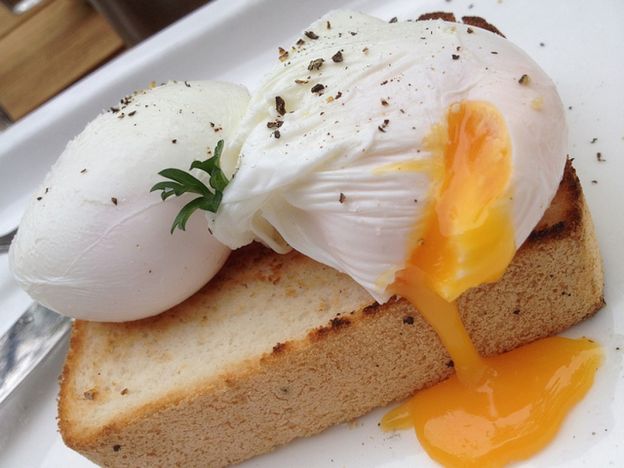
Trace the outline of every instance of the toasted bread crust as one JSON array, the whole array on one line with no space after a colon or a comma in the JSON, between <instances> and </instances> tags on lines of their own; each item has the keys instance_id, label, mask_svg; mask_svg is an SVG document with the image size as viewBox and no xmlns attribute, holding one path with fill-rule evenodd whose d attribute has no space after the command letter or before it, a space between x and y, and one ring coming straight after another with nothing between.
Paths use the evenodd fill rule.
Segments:
<instances>
[{"instance_id":1,"label":"toasted bread crust","mask_svg":"<svg viewBox=\"0 0 624 468\"><path fill-rule=\"evenodd\" d=\"M456 22L456 16L451 12L445 12L439 11L437 12L432 12L423 14L418 17L416 21L423 21L440 19L446 21L452 22Z\"/></svg>"},{"instance_id":2,"label":"toasted bread crust","mask_svg":"<svg viewBox=\"0 0 624 468\"><path fill-rule=\"evenodd\" d=\"M463 16L461 21L465 24L477 27L478 28L484 29L499 35L505 37L495 26L489 23L481 17L475 16Z\"/></svg>"},{"instance_id":3,"label":"toasted bread crust","mask_svg":"<svg viewBox=\"0 0 624 468\"><path fill-rule=\"evenodd\" d=\"M484 18L476 16L462 16L462 23L468 25L487 30L503 37L505 37L496 27L485 20ZM455 15L451 12L445 12L440 11L436 12L433 12L420 15L416 20L419 21L435 20L439 19L450 22L457 22Z\"/></svg>"},{"instance_id":4,"label":"toasted bread crust","mask_svg":"<svg viewBox=\"0 0 624 468\"><path fill-rule=\"evenodd\" d=\"M225 466L271 450L297 437L312 435L336 423L347 421L441 381L453 372L451 360L435 333L405 300L394 298L386 304L369 303L311 329L304 338L275 342L262 354L244 361L220 375L209 376L192 387L175 389L132 409L111 415L104 425L87 423L98 400L85 400L77 380L85 365L90 333L98 333L96 323L76 322L62 378L59 406L59 427L66 444L103 466ZM591 221L577 176L569 162L558 193L534 232L518 252L501 281L469 290L457 302L465 325L480 352L486 355L502 352L544 336L555 334L594 314L604 304L602 268ZM293 266L298 270L327 269L296 253L281 256L255 245L235 253L216 281L232 282L255 269L262 272L262 281L276 282L280 288L280 269ZM107 330L143 329L147 333L158 327L171 327L201 307L202 301L193 298L159 317L129 324L109 324ZM120 345L115 334L109 335L111 346ZM211 282L197 297L210 294Z\"/></svg>"}]
</instances>

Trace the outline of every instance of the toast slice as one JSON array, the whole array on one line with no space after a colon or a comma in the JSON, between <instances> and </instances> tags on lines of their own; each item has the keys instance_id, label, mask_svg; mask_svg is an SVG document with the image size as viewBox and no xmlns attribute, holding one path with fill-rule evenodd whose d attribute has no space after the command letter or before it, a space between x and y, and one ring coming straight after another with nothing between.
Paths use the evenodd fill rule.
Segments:
<instances>
[{"instance_id":1,"label":"toast slice","mask_svg":"<svg viewBox=\"0 0 624 468\"><path fill-rule=\"evenodd\" d=\"M224 466L271 450L297 437L308 436L402 398L445 379L453 372L452 362L434 332L407 302L397 298L384 305L376 304L364 290L346 276L297 253L278 255L256 244L235 252L218 276L187 301L156 317L128 323L75 322L62 379L59 406L59 427L66 444L103 466ZM458 301L462 318L479 351L486 355L503 352L525 343L557 333L594 314L603 304L603 272L591 220L575 170L569 162L555 199L528 240L522 245L501 281L467 291Z\"/></svg>"}]
</instances>

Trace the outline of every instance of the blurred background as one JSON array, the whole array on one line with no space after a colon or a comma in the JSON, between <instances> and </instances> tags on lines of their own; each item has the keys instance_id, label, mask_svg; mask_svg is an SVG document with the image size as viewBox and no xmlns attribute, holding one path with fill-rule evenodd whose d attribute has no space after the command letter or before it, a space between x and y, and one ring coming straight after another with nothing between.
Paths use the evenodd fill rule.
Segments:
<instances>
[{"instance_id":1,"label":"blurred background","mask_svg":"<svg viewBox=\"0 0 624 468\"><path fill-rule=\"evenodd\" d=\"M26 115L70 85L125 50L135 45L209 1L199 0L0 0L0 131Z\"/></svg>"}]
</instances>

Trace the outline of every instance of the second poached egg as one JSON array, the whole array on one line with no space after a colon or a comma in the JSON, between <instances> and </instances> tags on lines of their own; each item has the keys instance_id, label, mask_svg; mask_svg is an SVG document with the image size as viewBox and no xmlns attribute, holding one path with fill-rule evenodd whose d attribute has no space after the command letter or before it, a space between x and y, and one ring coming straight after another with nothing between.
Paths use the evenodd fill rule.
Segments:
<instances>
[{"instance_id":1,"label":"second poached egg","mask_svg":"<svg viewBox=\"0 0 624 468\"><path fill-rule=\"evenodd\" d=\"M163 204L159 194L149 189L162 178L157 173L168 166L187 170L194 159L207 159L219 139L229 139L236 129L250 98L246 89L228 82L175 82L138 92L122 100L119 106L99 115L75 138L69 143L30 201L10 250L10 266L17 282L36 300L59 313L79 319L101 321L131 321L160 313L189 297L215 275L229 255L229 249L210 235L205 217L197 216L189 221L186 231L170 234L171 223L179 211L193 197L188 194Z\"/></svg>"}]
</instances>

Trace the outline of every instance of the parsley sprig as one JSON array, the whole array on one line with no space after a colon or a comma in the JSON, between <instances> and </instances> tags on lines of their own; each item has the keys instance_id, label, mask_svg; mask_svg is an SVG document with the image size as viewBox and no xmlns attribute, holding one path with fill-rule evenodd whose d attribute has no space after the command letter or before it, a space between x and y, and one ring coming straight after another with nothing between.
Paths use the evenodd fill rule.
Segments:
<instances>
[{"instance_id":1,"label":"parsley sprig","mask_svg":"<svg viewBox=\"0 0 624 468\"><path fill-rule=\"evenodd\" d=\"M177 227L184 232L188 219L198 209L212 212L216 212L221 202L223 195L223 191L229 182L220 167L220 159L225 141L219 140L215 148L213 156L205 161L194 160L188 170L197 169L202 170L210 175L209 184L213 191L201 181L188 172L174 168L168 168L161 171L158 174L170 180L160 182L151 187L150 192L162 190L161 197L163 201L172 196L180 196L187 192L201 195L185 205L175 218L171 228L171 234Z\"/></svg>"}]
</instances>

